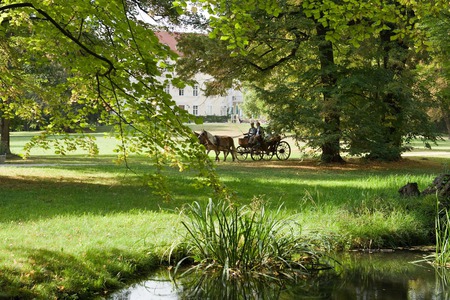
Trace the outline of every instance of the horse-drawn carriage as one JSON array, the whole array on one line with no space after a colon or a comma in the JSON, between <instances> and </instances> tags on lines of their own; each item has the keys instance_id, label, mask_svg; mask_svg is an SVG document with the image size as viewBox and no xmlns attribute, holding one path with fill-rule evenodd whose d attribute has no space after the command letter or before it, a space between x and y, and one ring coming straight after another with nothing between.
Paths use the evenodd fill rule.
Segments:
<instances>
[{"instance_id":1,"label":"horse-drawn carriage","mask_svg":"<svg viewBox=\"0 0 450 300\"><path fill-rule=\"evenodd\" d=\"M236 149L236 158L239 160L246 160L249 154L253 160L271 160L274 155L280 160L286 160L290 157L291 151L290 145L286 141L282 141L281 135L275 135L271 137L266 139L260 139L254 142L250 143L247 136L238 139L239 146Z\"/></svg>"},{"instance_id":2,"label":"horse-drawn carriage","mask_svg":"<svg viewBox=\"0 0 450 300\"><path fill-rule=\"evenodd\" d=\"M224 152L224 162L229 154L232 154L232 159L234 162L235 157L239 160L246 160L249 154L253 160L270 160L274 155L280 160L286 160L290 157L291 151L290 145L286 141L282 141L281 135L275 135L265 139L260 138L250 142L248 135L238 139L239 145L236 149L232 137L227 136L222 136L214 135L209 132L203 130L199 133L195 133L198 137L200 143L204 145L208 153L213 150L216 155L216 161L219 161L219 153Z\"/></svg>"}]
</instances>

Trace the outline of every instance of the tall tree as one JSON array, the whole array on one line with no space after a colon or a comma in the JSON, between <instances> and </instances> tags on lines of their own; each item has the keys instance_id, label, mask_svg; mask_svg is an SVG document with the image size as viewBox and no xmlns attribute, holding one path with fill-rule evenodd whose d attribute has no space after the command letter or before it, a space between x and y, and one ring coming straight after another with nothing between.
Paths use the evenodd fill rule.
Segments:
<instances>
[{"instance_id":1,"label":"tall tree","mask_svg":"<svg viewBox=\"0 0 450 300\"><path fill-rule=\"evenodd\" d=\"M429 35L426 46L430 54L430 60L422 64L422 74L426 79L425 84L431 92L431 95L436 104L436 112L432 115L436 121L444 120L449 138L450 138L450 63L449 59L450 47L450 38L449 34L450 28L450 7L446 10L441 10L437 16L428 16L425 20L421 29Z\"/></svg>"},{"instance_id":2,"label":"tall tree","mask_svg":"<svg viewBox=\"0 0 450 300\"><path fill-rule=\"evenodd\" d=\"M249 82L260 82L259 88L266 83L271 81L270 77L279 74L296 71L296 63L303 58L300 57L303 46L316 48L308 49L305 55L310 61L310 67L318 70L316 81L322 88L321 95L317 94L323 103L322 118L323 140L321 138L322 160L329 162L341 162L339 143L339 115L337 110L332 107L332 99L331 90L337 81L334 74L334 61L332 43L326 39L327 29L321 22L316 22L307 16L302 9L295 5L286 4L282 12L275 11L275 15L268 15L264 9L255 8L248 14L249 29L243 29L244 20L238 21L232 20L234 26L224 23L220 23L222 31L217 30L213 31L213 35L226 42L215 46L208 43L201 36L193 35L181 42L180 47L186 58L181 60L179 65L185 70L178 70L182 74L189 74L186 69L194 70L194 63L201 66L202 70L211 74L224 84L212 85L211 92L218 92L228 85L235 83L235 78ZM230 15L233 10L222 9L218 14ZM193 56L190 52L195 46L201 45ZM318 58L319 63L312 61L311 56ZM197 56L204 58L199 65ZM213 51L221 47L227 51ZM269 2L266 7L269 11L272 7ZM234 71L230 71L229 65L237 69ZM250 8L244 5L240 9ZM243 35L234 34L234 30ZM196 39L204 41L195 42ZM227 7L225 3L222 7Z\"/></svg>"},{"instance_id":3,"label":"tall tree","mask_svg":"<svg viewBox=\"0 0 450 300\"><path fill-rule=\"evenodd\" d=\"M182 60L182 68L191 68L196 64L215 76L222 84L230 85L235 79L250 82L261 91L260 96L267 103L271 119L278 128L295 132L298 138L305 139L311 146L321 148L321 159L326 162L342 162L340 154L343 141L347 151L357 154L369 153L369 157L392 160L398 159L404 150L403 143L405 138L420 135L435 139L428 127L412 126L427 121L421 108L409 99L419 99L414 84L414 39L419 18L414 11L430 8L428 2L419 2L380 0L367 2L354 0L344 1L325 0L285 1L245 1L235 2L205 0L200 2L212 15L210 22L212 29L209 36L216 39L216 45L203 41L206 46L200 46L195 53L191 49L202 42L191 42L202 37L192 36L185 41L183 52L190 53L191 63ZM378 119L372 119L373 115L368 115L362 120L353 113L355 94L348 100L351 85L355 83L353 73L358 76L377 76L382 71L391 81L379 86L378 94L359 86L354 87L361 92L360 99L378 106ZM364 130L377 136L363 135ZM442 8L445 1L438 1ZM358 53L358 57L353 57L353 53ZM228 52L229 58L224 58Z\"/></svg>"},{"instance_id":4,"label":"tall tree","mask_svg":"<svg viewBox=\"0 0 450 300\"><path fill-rule=\"evenodd\" d=\"M32 0L28 1L10 0L0 0L0 7L0 38L2 43L11 49L21 49L21 57L12 56L2 65L2 84L0 84L0 94L5 108L9 109L15 98L12 90L23 90L27 84L16 78L17 73L7 66L20 66L24 64L41 65L48 60L57 61L61 68L70 71L66 84L40 89L41 98L47 102L50 114L50 124L45 128L47 133L59 133L71 128L81 131L90 126L87 117L91 112L100 112L102 122L116 125L121 144L118 150L121 159L126 161L130 153L148 155L158 167L160 172L152 175L154 185L160 186L164 183L162 172L165 165L177 166L182 170L196 167L215 189L221 188L210 163L190 129L182 123L192 118L186 111L179 109L163 88L168 84L181 84L179 80L169 77L164 77L164 70L172 68L170 61L175 60L176 54L171 51L168 46L160 44L150 25L138 20L136 13L143 4L147 10L157 4L149 1L103 0L90 1L78 0ZM81 105L77 111L61 110L61 102L54 96L62 93L61 87L70 92L66 105L72 107L73 102ZM85 145L85 141L78 141L78 145Z\"/></svg>"}]
</instances>

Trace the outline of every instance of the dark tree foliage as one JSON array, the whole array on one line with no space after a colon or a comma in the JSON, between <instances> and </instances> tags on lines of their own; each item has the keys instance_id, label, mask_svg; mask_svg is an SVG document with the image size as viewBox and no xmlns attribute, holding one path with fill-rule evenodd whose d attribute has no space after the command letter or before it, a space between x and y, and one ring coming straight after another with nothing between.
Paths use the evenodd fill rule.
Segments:
<instances>
[{"instance_id":1,"label":"dark tree foliage","mask_svg":"<svg viewBox=\"0 0 450 300\"><path fill-rule=\"evenodd\" d=\"M423 59L423 48L415 48L415 44L421 37L416 29L419 19L416 12L429 8L428 3L408 4L397 1L376 1L372 3L353 1L340 2L323 0L319 1L285 2L277 1L261 3L244 2L231 8L220 1L214 3L214 11L221 16L227 15L231 18L227 21L223 17L211 19L213 43L205 35L183 36L180 43L185 57L181 59L178 71L185 76L191 75L196 68L215 77L216 81L210 85L211 94L235 84L242 83L256 91L260 100L265 103L272 130L293 132L298 140L306 141L308 145L321 150L321 159L325 162L343 162L340 154L343 149L353 155L360 155L373 159L398 160L408 148L407 142L414 137L435 141L436 137L427 115L426 93L417 85L416 68ZM240 9L246 13L241 16L235 13Z\"/></svg>"}]
</instances>

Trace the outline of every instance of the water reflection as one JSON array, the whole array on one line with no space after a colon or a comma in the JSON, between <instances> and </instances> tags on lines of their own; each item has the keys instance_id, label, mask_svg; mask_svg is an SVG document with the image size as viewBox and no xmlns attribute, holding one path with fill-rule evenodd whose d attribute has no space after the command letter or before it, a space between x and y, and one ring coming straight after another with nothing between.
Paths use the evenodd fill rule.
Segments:
<instances>
[{"instance_id":1,"label":"water reflection","mask_svg":"<svg viewBox=\"0 0 450 300\"><path fill-rule=\"evenodd\" d=\"M396 252L391 253L381 253L365 254L359 253L353 254L349 254L342 256L343 265L340 271L340 282L336 282L333 288L333 296L329 299L381 299L386 300L409 299L414 300L419 299L423 300L432 299L450 299L448 280L450 274L448 270L441 269L437 269L425 262L419 263L413 263L411 262L423 259L424 253Z\"/></svg>"},{"instance_id":2,"label":"water reflection","mask_svg":"<svg viewBox=\"0 0 450 300\"><path fill-rule=\"evenodd\" d=\"M107 299L114 300L130 300L147 299L158 300L162 299L167 300L171 300L180 299L178 296L178 292L179 292L172 282L165 276L162 273L161 276L157 276L157 278L133 285L128 288L113 294Z\"/></svg>"},{"instance_id":3,"label":"water reflection","mask_svg":"<svg viewBox=\"0 0 450 300\"><path fill-rule=\"evenodd\" d=\"M233 279L225 282L221 279L219 274L201 274L181 279L181 283L183 287L183 291L179 293L179 299L224 299L243 300L258 299L262 300L285 299L298 299L297 295L308 295L308 297L320 295L328 299L329 295L326 290L320 287L330 281L330 278L335 277L335 273L331 271L323 272L312 275L307 281L305 278L289 279L285 279L281 280L267 277L257 277Z\"/></svg>"},{"instance_id":4,"label":"water reflection","mask_svg":"<svg viewBox=\"0 0 450 300\"><path fill-rule=\"evenodd\" d=\"M396 300L400 299L421 300L433 300L450 299L450 271L443 269L436 269L426 263L410 263L422 258L422 253L402 252L392 253L352 253L338 256L337 260L342 264L336 264L334 271L327 271L321 272L307 279L292 281L279 281L268 278L247 278L241 281L233 280L225 284L214 274L199 274L178 280L176 286L167 280L161 280L164 273L159 274L153 279L131 287L111 296L109 300L174 299L230 299L234 300L249 299L269 300L276 299L284 300L297 299L333 299L337 300L350 299L364 300L371 299Z\"/></svg>"}]
</instances>

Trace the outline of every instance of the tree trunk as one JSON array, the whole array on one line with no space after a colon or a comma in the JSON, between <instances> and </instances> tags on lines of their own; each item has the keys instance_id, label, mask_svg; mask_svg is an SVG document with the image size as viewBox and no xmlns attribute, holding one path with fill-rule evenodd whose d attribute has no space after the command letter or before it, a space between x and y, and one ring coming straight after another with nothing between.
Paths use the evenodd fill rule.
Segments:
<instances>
[{"instance_id":1,"label":"tree trunk","mask_svg":"<svg viewBox=\"0 0 450 300\"><path fill-rule=\"evenodd\" d=\"M446 125L448 136L449 140L450 138L450 117L448 112L444 112L444 121Z\"/></svg>"},{"instance_id":2,"label":"tree trunk","mask_svg":"<svg viewBox=\"0 0 450 300\"><path fill-rule=\"evenodd\" d=\"M1 134L0 143L0 153L1 155L6 154L11 154L10 145L10 120L2 117L1 119L0 117L0 136Z\"/></svg>"},{"instance_id":3,"label":"tree trunk","mask_svg":"<svg viewBox=\"0 0 450 300\"><path fill-rule=\"evenodd\" d=\"M321 81L323 89L323 112L325 125L323 134L324 142L321 147L322 152L321 159L322 162L331 163L337 162L341 163L344 162L340 154L340 139L341 135L340 126L340 111L331 95L331 90L336 86L335 66L332 42L326 41L325 36L328 30L321 23L316 26L318 36L321 41L318 46L319 50L319 56L321 71Z\"/></svg>"},{"instance_id":4,"label":"tree trunk","mask_svg":"<svg viewBox=\"0 0 450 300\"><path fill-rule=\"evenodd\" d=\"M389 124L384 130L384 136L380 142L379 149L373 149L369 156L378 159L393 161L401 160L402 146L402 134L401 129L403 121L403 110L399 96L389 92L382 97L382 100L385 104L386 110L381 119L381 124ZM405 50L408 48L401 42L397 42L391 41L391 37L395 34L392 30L385 30L380 33L380 37L383 48L383 67L388 70L392 70L398 76L400 76L405 67L406 60L399 59L395 60L391 60L391 51L401 51L401 49Z\"/></svg>"}]
</instances>

